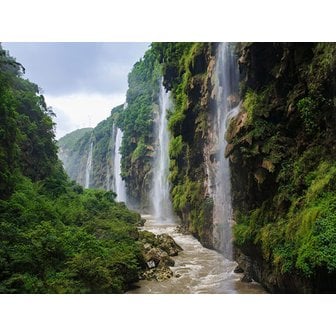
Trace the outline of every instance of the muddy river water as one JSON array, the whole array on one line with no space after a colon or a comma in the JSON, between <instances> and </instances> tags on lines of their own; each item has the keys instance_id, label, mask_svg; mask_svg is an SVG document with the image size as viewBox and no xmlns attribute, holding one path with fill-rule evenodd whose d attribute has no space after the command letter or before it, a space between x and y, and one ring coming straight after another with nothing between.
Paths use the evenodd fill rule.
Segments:
<instances>
[{"instance_id":1,"label":"muddy river water","mask_svg":"<svg viewBox=\"0 0 336 336\"><path fill-rule=\"evenodd\" d=\"M243 275L234 273L237 263L227 259L221 254L213 250L208 249L202 246L197 239L191 235L187 235L177 232L175 223L157 223L151 216L143 215L146 222L142 229L158 234L165 233L173 237L177 244L181 246L183 251L179 252L178 256L174 257L175 265L171 268L174 274L173 278L160 282L153 280L142 280L135 284L137 287L127 292L130 294L140 293L141 294L183 294L212 293L217 294L224 293L229 294L234 293L259 294L266 293L260 284L255 282L249 283L239 281Z\"/></svg>"}]
</instances>

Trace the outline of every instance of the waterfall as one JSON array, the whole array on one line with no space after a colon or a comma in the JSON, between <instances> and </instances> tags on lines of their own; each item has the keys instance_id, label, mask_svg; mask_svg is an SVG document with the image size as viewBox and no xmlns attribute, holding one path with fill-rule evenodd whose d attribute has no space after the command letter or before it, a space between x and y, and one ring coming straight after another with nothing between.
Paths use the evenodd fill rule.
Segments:
<instances>
[{"instance_id":1,"label":"waterfall","mask_svg":"<svg viewBox=\"0 0 336 336\"><path fill-rule=\"evenodd\" d=\"M229 43L221 43L218 48L216 67L217 84L216 87L216 107L214 124L217 142L216 146L215 163L215 177L214 175L215 188L213 196L214 200L213 216L214 232L214 241L215 247L222 251L228 259L232 259L232 217L231 188L229 159L225 157L225 150L227 143L225 137L230 119L236 115L239 111L238 98L238 88L239 78L238 69L234 52Z\"/></svg>"},{"instance_id":2,"label":"waterfall","mask_svg":"<svg viewBox=\"0 0 336 336\"><path fill-rule=\"evenodd\" d=\"M120 150L122 141L123 133L118 127L117 131L115 143L114 158L114 173L115 189L114 189L117 195L117 201L120 202L127 202L126 193L125 181L121 179L121 157Z\"/></svg>"},{"instance_id":3,"label":"waterfall","mask_svg":"<svg viewBox=\"0 0 336 336\"><path fill-rule=\"evenodd\" d=\"M86 167L85 180L85 188L89 188L90 186L90 179L92 163L92 159L93 145L93 141L91 140L89 153L88 155Z\"/></svg>"},{"instance_id":4,"label":"waterfall","mask_svg":"<svg viewBox=\"0 0 336 336\"><path fill-rule=\"evenodd\" d=\"M170 107L170 93L166 91L161 81L159 101L159 117L156 123L156 138L157 148L153 168L153 179L152 202L155 218L161 221L173 221L173 214L170 196L170 187L168 179L169 167L169 137L168 130L167 111Z\"/></svg>"},{"instance_id":5,"label":"waterfall","mask_svg":"<svg viewBox=\"0 0 336 336\"><path fill-rule=\"evenodd\" d=\"M113 190L114 183L113 174L111 174L113 170L114 162L114 138L115 130L114 132L115 127L112 123L110 139L108 149L108 153L106 163L106 190L108 191Z\"/></svg>"}]
</instances>

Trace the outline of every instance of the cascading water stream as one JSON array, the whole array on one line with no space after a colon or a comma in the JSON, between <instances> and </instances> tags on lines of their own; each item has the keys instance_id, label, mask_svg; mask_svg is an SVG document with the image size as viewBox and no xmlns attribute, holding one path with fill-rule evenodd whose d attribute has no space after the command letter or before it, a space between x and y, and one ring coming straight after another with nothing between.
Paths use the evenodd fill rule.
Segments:
<instances>
[{"instance_id":1,"label":"cascading water stream","mask_svg":"<svg viewBox=\"0 0 336 336\"><path fill-rule=\"evenodd\" d=\"M91 140L89 153L88 156L86 167L85 184L85 188L89 188L90 186L90 179L92 163L93 144L93 141Z\"/></svg>"},{"instance_id":2,"label":"cascading water stream","mask_svg":"<svg viewBox=\"0 0 336 336\"><path fill-rule=\"evenodd\" d=\"M224 62L232 62L224 59L228 58L227 51L220 50L222 54L217 69L218 78L221 85L217 85L217 108L211 134L215 133L211 139L211 147L208 151L213 154L212 150L217 151L217 167L209 166L209 193L214 199L214 222L216 221L218 236L218 246L222 244L222 252L225 246L225 255L213 250L203 247L195 237L178 232L174 218L170 199L168 175L169 159L168 145L169 137L167 122L167 110L170 106L168 94L161 83L159 107L159 114L156 124L156 153L153 166L153 186L151 195L154 215L142 215L146 221L142 229L157 234L169 234L183 250L174 259L174 266L170 267L175 275L164 281L140 280L135 287L128 293L138 293L142 294L153 293L159 294L188 293L265 293L259 284L240 282L241 275L235 273L236 262L227 259L231 258L230 235L223 231L223 227L230 224L232 212L231 208L229 163L224 156L226 144L224 137L230 119L238 111L239 107L231 108L235 106L232 99L232 104L226 103L234 87L226 83L232 78L226 73L230 66ZM227 242L221 243L224 236Z\"/></svg>"},{"instance_id":3,"label":"cascading water stream","mask_svg":"<svg viewBox=\"0 0 336 336\"><path fill-rule=\"evenodd\" d=\"M110 191L114 189L114 178L112 173L114 165L114 156L115 148L114 150L115 134L115 128L113 124L112 123L109 145L109 149L110 155L108 155L106 165L106 190Z\"/></svg>"},{"instance_id":4,"label":"cascading water stream","mask_svg":"<svg viewBox=\"0 0 336 336\"><path fill-rule=\"evenodd\" d=\"M213 196L214 200L213 216L214 230L214 239L215 247L222 251L227 259L232 260L232 215L231 192L231 188L229 159L225 157L225 150L227 143L225 137L229 124L229 120L239 112L238 97L238 84L239 77L237 63L232 46L228 43L221 43L218 48L216 68L217 81L216 92L216 101L217 105L215 123L215 130L217 141L215 179L215 188Z\"/></svg>"},{"instance_id":5,"label":"cascading water stream","mask_svg":"<svg viewBox=\"0 0 336 336\"><path fill-rule=\"evenodd\" d=\"M169 167L169 139L167 115L167 111L170 107L170 94L165 89L161 81L159 101L159 118L156 124L156 132L157 146L156 156L154 161L153 172L154 173L153 178L152 203L154 212L154 217L160 221L173 221L173 214L170 196L170 187L168 179Z\"/></svg>"},{"instance_id":6,"label":"cascading water stream","mask_svg":"<svg viewBox=\"0 0 336 336\"><path fill-rule=\"evenodd\" d=\"M121 157L120 150L122 141L123 133L118 127L117 131L115 143L114 160L114 171L115 189L114 189L117 195L117 201L120 202L127 202L126 191L125 182L121 177Z\"/></svg>"}]
</instances>

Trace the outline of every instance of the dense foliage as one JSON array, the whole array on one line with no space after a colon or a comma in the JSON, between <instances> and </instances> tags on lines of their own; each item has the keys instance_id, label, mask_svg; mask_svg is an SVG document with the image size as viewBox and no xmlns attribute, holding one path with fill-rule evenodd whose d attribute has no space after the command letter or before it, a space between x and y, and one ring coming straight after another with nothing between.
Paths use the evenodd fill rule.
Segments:
<instances>
[{"instance_id":1,"label":"dense foliage","mask_svg":"<svg viewBox=\"0 0 336 336\"><path fill-rule=\"evenodd\" d=\"M246 114L245 123L240 125L232 139L233 149L233 176L236 192L234 196L237 212L237 224L234 228L237 245L247 254L256 257L256 250L267 261L278 276L296 275L311 282L310 290L329 290L335 287L333 283L336 272L336 226L335 215L336 187L335 134L335 103L336 45L332 43L320 43L316 44L253 44L245 48L247 71L243 93L244 97L243 114ZM261 52L268 57L268 64L258 63ZM255 60L252 68L249 63L252 58Z\"/></svg>"},{"instance_id":2,"label":"dense foliage","mask_svg":"<svg viewBox=\"0 0 336 336\"><path fill-rule=\"evenodd\" d=\"M39 94L38 86L20 77L24 68L12 58L0 47L0 149L0 199L8 197L13 190L15 183L16 176L21 173L35 181L41 180L53 173L57 162L57 152L55 144L53 129L53 122L51 118L52 112L47 107L43 96Z\"/></svg>"},{"instance_id":3,"label":"dense foliage","mask_svg":"<svg viewBox=\"0 0 336 336\"><path fill-rule=\"evenodd\" d=\"M77 185L68 184L65 191L56 198L50 197L49 190L38 184L34 184L28 178L23 178L17 183L16 190L8 200L0 202L0 237L1 241L0 256L1 273L0 278L0 293L119 293L125 290L128 284L138 279L138 273L141 260L140 250L136 242L137 234L136 224L139 224L139 215L132 213L123 205L116 203L112 192L84 190Z\"/></svg>"},{"instance_id":4,"label":"dense foliage","mask_svg":"<svg viewBox=\"0 0 336 336\"><path fill-rule=\"evenodd\" d=\"M128 77L128 86L125 109L120 114L117 120L117 124L123 131L123 138L121 151L122 155L122 175L126 182L126 186L129 199L134 204L143 208L148 206L149 199L148 196L151 185L151 165L154 148L154 124L155 114L158 110L158 97L161 74L161 68L154 51L150 48L145 54L144 57L134 64L133 68Z\"/></svg>"},{"instance_id":5,"label":"dense foliage","mask_svg":"<svg viewBox=\"0 0 336 336\"><path fill-rule=\"evenodd\" d=\"M92 165L90 177L90 187L95 188L109 190L113 187L113 178L114 157L116 130L116 121L120 112L123 111L123 104L113 108L109 117L102 121L94 128L85 128L76 130L64 136L58 141L59 151L59 156L63 163L65 169L70 178L85 187L86 166L91 143L93 143L92 160Z\"/></svg>"},{"instance_id":6,"label":"dense foliage","mask_svg":"<svg viewBox=\"0 0 336 336\"><path fill-rule=\"evenodd\" d=\"M212 239L209 228L212 222L211 214L212 204L205 194L204 188L205 170L204 170L202 149L204 145L204 140L207 129L207 114L209 113L207 103L202 105L201 100L206 99L207 75L207 67L213 46L209 43L153 43L153 47L163 65L164 85L171 90L174 108L169 115L169 127L171 136L169 152L170 158L170 180L172 184L172 197L174 209L181 219L184 226L191 232L200 238L205 245L212 246Z\"/></svg>"},{"instance_id":7,"label":"dense foliage","mask_svg":"<svg viewBox=\"0 0 336 336\"><path fill-rule=\"evenodd\" d=\"M111 192L86 190L69 180L58 160L51 116L53 112L48 109L36 85L22 78L22 67L2 49L0 49L0 242L0 293L119 293L125 290L129 284L137 279L142 260L137 241L137 227L141 216L128 210L124 205L114 202L115 194ZM109 132L110 128L100 124L95 139L99 145L100 132ZM78 142L79 133L68 138L70 143ZM84 136L91 133L84 132Z\"/></svg>"}]
</instances>

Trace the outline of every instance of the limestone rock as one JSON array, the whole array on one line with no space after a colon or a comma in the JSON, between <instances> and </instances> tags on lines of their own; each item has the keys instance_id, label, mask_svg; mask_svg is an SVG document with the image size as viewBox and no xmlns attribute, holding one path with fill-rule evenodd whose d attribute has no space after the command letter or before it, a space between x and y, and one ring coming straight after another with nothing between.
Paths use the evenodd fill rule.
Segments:
<instances>
[{"instance_id":1,"label":"limestone rock","mask_svg":"<svg viewBox=\"0 0 336 336\"><path fill-rule=\"evenodd\" d=\"M262 168L259 168L255 171L254 176L256 180L257 180L258 184L262 184L265 181L266 177L266 170Z\"/></svg>"},{"instance_id":2,"label":"limestone rock","mask_svg":"<svg viewBox=\"0 0 336 336\"><path fill-rule=\"evenodd\" d=\"M158 266L161 260L170 256L164 251L156 247L152 247L149 251L144 254L144 258L147 263L150 262L154 262L156 267L157 266Z\"/></svg>"},{"instance_id":3,"label":"limestone rock","mask_svg":"<svg viewBox=\"0 0 336 336\"><path fill-rule=\"evenodd\" d=\"M182 251L182 248L175 242L173 238L166 234L162 234L157 236L159 249L160 248L166 252L169 256L174 256L178 255L178 252Z\"/></svg>"},{"instance_id":4,"label":"limestone rock","mask_svg":"<svg viewBox=\"0 0 336 336\"><path fill-rule=\"evenodd\" d=\"M169 267L164 267L160 268L152 268L144 272L140 275L140 279L145 280L156 280L161 282L170 278L173 276L173 273Z\"/></svg>"},{"instance_id":5,"label":"limestone rock","mask_svg":"<svg viewBox=\"0 0 336 336\"><path fill-rule=\"evenodd\" d=\"M173 276L173 272L169 267L159 268L156 274L156 280L160 282L168 279L172 277Z\"/></svg>"},{"instance_id":6,"label":"limestone rock","mask_svg":"<svg viewBox=\"0 0 336 336\"><path fill-rule=\"evenodd\" d=\"M269 160L264 159L261 166L263 166L261 167L269 171L270 172L274 172L275 168L274 164Z\"/></svg>"},{"instance_id":7,"label":"limestone rock","mask_svg":"<svg viewBox=\"0 0 336 336\"><path fill-rule=\"evenodd\" d=\"M168 267L174 266L175 262L170 256L176 256L182 249L174 240L174 239L167 234L156 235L149 231L141 230L139 233L139 237L142 244L142 255L145 263L146 269L139 276L140 279L163 281L173 276L173 271Z\"/></svg>"},{"instance_id":8,"label":"limestone rock","mask_svg":"<svg viewBox=\"0 0 336 336\"><path fill-rule=\"evenodd\" d=\"M244 126L246 126L247 122L247 112L241 106L241 109L239 113L236 118L232 119L226 135L226 138L229 143L238 135Z\"/></svg>"}]
</instances>

